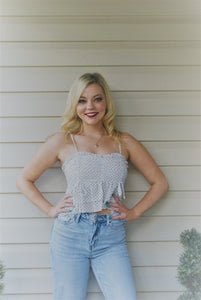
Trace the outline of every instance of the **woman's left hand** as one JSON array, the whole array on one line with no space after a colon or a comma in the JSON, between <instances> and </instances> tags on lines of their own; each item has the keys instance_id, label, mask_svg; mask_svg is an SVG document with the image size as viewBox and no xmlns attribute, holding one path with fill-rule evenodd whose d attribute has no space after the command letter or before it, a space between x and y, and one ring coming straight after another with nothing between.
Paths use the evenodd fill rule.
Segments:
<instances>
[{"instance_id":1,"label":"woman's left hand","mask_svg":"<svg viewBox=\"0 0 201 300\"><path fill-rule=\"evenodd\" d=\"M138 218L135 214L133 210L126 207L119 198L115 195L113 195L114 200L115 198L116 203L111 202L109 203L109 207L114 211L119 213L119 216L115 216L111 218L113 219L124 219L126 221L132 221Z\"/></svg>"}]
</instances>

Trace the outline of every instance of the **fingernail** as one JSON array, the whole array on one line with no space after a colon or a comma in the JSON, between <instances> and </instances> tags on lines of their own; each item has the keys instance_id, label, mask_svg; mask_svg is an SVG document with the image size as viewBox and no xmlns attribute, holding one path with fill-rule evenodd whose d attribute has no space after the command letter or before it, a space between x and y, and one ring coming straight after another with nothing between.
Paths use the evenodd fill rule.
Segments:
<instances>
[{"instance_id":1,"label":"fingernail","mask_svg":"<svg viewBox=\"0 0 201 300\"><path fill-rule=\"evenodd\" d=\"M106 205L109 205L109 202L106 202Z\"/></svg>"},{"instance_id":2,"label":"fingernail","mask_svg":"<svg viewBox=\"0 0 201 300\"><path fill-rule=\"evenodd\" d=\"M72 210L69 210L69 212L72 212Z\"/></svg>"},{"instance_id":3,"label":"fingernail","mask_svg":"<svg viewBox=\"0 0 201 300\"><path fill-rule=\"evenodd\" d=\"M116 195L114 194L113 192L112 196Z\"/></svg>"},{"instance_id":4,"label":"fingernail","mask_svg":"<svg viewBox=\"0 0 201 300\"><path fill-rule=\"evenodd\" d=\"M112 218L110 215L109 217L110 221Z\"/></svg>"}]
</instances>

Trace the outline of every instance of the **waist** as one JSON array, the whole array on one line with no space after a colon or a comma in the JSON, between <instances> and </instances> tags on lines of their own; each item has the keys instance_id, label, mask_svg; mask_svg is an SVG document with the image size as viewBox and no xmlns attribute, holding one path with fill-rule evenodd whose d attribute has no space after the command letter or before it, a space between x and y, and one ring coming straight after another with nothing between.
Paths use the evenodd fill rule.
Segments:
<instances>
[{"instance_id":1,"label":"waist","mask_svg":"<svg viewBox=\"0 0 201 300\"><path fill-rule=\"evenodd\" d=\"M84 223L95 224L100 224L115 226L115 227L118 225L123 225L127 222L123 219L113 219L112 220L111 215L105 215L89 213L81 213L79 214L69 215L65 218L61 218L60 214L59 216L58 214L54 222L57 222L67 225L75 223L79 223L82 221L84 221Z\"/></svg>"},{"instance_id":2,"label":"waist","mask_svg":"<svg viewBox=\"0 0 201 300\"><path fill-rule=\"evenodd\" d=\"M73 212L62 213L58 214L56 218L62 221L68 221L72 219L72 218L79 219L81 215L82 216L88 216L88 217L93 219L94 218L97 216L102 216L100 217L107 218L109 220L111 220L113 216L117 216L120 214L117 212L113 211L109 209L103 209L103 210L95 212L86 212L82 213L78 212Z\"/></svg>"},{"instance_id":3,"label":"waist","mask_svg":"<svg viewBox=\"0 0 201 300\"><path fill-rule=\"evenodd\" d=\"M111 210L107 209L102 209L101 211L93 212L90 213L93 214L97 214L106 215L111 214Z\"/></svg>"}]
</instances>

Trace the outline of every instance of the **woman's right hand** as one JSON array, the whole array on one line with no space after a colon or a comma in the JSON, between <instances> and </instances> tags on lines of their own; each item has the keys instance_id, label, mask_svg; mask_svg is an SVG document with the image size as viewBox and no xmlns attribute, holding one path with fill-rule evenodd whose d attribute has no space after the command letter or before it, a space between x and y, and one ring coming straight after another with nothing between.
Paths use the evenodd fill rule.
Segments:
<instances>
[{"instance_id":1,"label":"woman's right hand","mask_svg":"<svg viewBox=\"0 0 201 300\"><path fill-rule=\"evenodd\" d=\"M74 207L73 202L68 199L73 197L70 195L66 195L68 196L64 196L56 205L51 207L48 212L48 216L52 218L55 218L58 214L63 213L69 212L68 207Z\"/></svg>"}]
</instances>

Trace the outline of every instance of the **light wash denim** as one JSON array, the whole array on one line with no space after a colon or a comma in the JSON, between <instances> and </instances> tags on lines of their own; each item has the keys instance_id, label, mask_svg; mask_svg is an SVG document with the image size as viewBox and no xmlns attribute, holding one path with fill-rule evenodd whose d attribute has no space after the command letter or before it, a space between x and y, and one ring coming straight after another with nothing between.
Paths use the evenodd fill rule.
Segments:
<instances>
[{"instance_id":1,"label":"light wash denim","mask_svg":"<svg viewBox=\"0 0 201 300\"><path fill-rule=\"evenodd\" d=\"M109 218L109 215L105 215L86 213L70 215L67 220L56 218L52 229L50 240L50 251L52 264L53 280L53 286L54 300L85 300L86 296L90 265L106 300L136 300L136 293L132 271L126 244L126 237L124 225L125 220L114 220Z\"/></svg>"}]
</instances>

